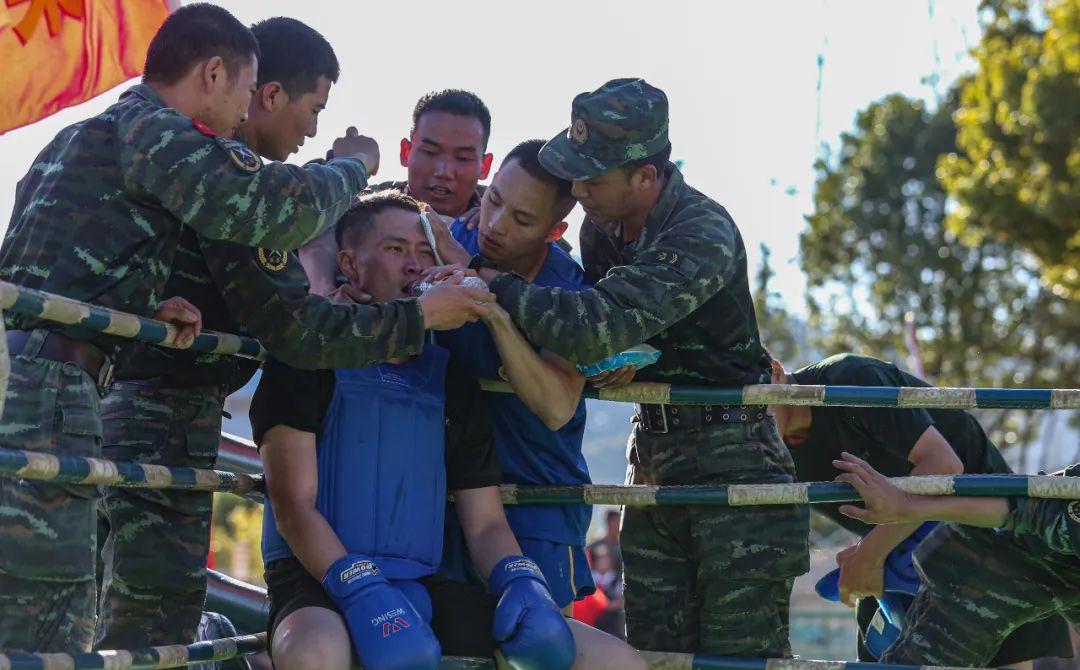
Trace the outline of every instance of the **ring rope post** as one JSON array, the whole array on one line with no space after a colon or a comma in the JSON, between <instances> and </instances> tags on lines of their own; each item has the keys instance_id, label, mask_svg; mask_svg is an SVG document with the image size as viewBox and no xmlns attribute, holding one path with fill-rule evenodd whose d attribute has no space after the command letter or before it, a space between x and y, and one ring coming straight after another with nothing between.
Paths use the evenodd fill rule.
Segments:
<instances>
[{"instance_id":1,"label":"ring rope post","mask_svg":"<svg viewBox=\"0 0 1080 670\"><path fill-rule=\"evenodd\" d=\"M238 356L258 360L265 360L266 351L256 339L232 334L203 330L188 347L181 347L175 344L177 328L170 324L154 319L89 304L47 292L20 287L0 280L0 309L97 332L113 335L171 348L192 350L207 353Z\"/></svg>"}]
</instances>

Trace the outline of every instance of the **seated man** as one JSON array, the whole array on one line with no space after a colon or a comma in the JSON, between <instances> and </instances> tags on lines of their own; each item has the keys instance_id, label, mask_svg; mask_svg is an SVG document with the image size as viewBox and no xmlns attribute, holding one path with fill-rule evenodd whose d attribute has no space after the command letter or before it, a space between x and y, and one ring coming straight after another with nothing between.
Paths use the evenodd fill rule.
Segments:
<instances>
[{"instance_id":1,"label":"seated man","mask_svg":"<svg viewBox=\"0 0 1080 670\"><path fill-rule=\"evenodd\" d=\"M852 484L865 501L865 507L842 505L839 512L863 522L875 524L919 523L931 520L954 522L959 541L948 544L949 560L963 567L941 582L939 569L917 560L925 588L920 591L907 615L907 622L899 640L882 655L883 663L987 666L1012 631L1055 613L1063 615L1080 628L1080 515L1076 514L1077 501L1033 498L925 496L903 493L865 461L846 452L833 464L844 472L836 480ZM1080 476L1080 463L1064 469L1063 476Z\"/></svg>"},{"instance_id":2,"label":"seated man","mask_svg":"<svg viewBox=\"0 0 1080 670\"><path fill-rule=\"evenodd\" d=\"M497 640L501 654L517 669L568 668L575 660L575 639L551 598L539 567L523 556L505 520L497 486L499 474L491 444L490 421L474 380L462 374L441 347L431 344L414 357L355 370L301 371L270 361L251 405L253 432L263 458L269 496L264 523L263 550L271 609L269 625L270 648L278 670L349 668L353 649L364 668L435 668L441 651L454 654L456 634L486 634ZM417 202L395 191L359 198L339 224L339 267L354 287L382 302L410 294L422 271L433 265L433 254L419 225ZM446 491L454 492L457 512L475 566L487 579L492 600L462 599L457 590L441 588L435 574L441 558ZM583 649L581 667L605 667ZM447 630L436 623L457 618L455 629Z\"/></svg>"},{"instance_id":3,"label":"seated man","mask_svg":"<svg viewBox=\"0 0 1080 670\"><path fill-rule=\"evenodd\" d=\"M495 443L504 483L532 485L579 485L592 483L582 451L585 423L584 378L571 363L552 353L534 348L514 325L506 311L492 303L483 318L487 327L475 323L441 334L437 340L477 377L508 380L516 394L485 393L493 420ZM568 226L563 219L576 204L570 193L571 184L544 171L537 158L543 140L529 140L518 145L506 157L481 202L478 228L470 231L459 219L449 227L454 239L440 234L440 254L462 260L472 255L474 262L513 272L538 285L577 291L588 287L579 265L554 242ZM557 604L569 614L574 600L586 596L594 590L584 546L591 515L590 505L530 505L508 507L505 515L524 553L540 565ZM448 541L448 560L455 545Z\"/></svg>"},{"instance_id":4,"label":"seated man","mask_svg":"<svg viewBox=\"0 0 1080 670\"><path fill-rule=\"evenodd\" d=\"M770 406L780 433L792 453L798 482L825 481L834 477L833 463L844 451L856 454L889 476L1012 472L1001 455L973 415L963 410L903 408L778 406ZM858 599L859 660L875 660L881 650L866 648L867 635L883 592L885 566L913 576L910 551L931 528L920 529L917 523L872 527L841 514L837 505L814 505L814 509L861 537L858 543L838 553L840 600L852 607ZM839 354L789 374L778 360L772 362L772 383L862 386L930 386L926 382L886 362L854 354ZM995 666L1050 655L1072 656L1066 622L1059 617L1020 628L1001 649L994 662ZM929 557L929 547L951 545L952 528L938 528L925 541L926 561L940 562ZM957 574L977 566L956 563L940 566L941 570Z\"/></svg>"}]
</instances>

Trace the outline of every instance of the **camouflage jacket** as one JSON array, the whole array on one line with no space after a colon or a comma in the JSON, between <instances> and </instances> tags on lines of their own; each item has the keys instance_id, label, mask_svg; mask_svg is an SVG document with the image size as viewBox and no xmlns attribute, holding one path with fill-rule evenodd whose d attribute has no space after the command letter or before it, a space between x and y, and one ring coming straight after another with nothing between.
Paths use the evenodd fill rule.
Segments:
<instances>
[{"instance_id":1,"label":"camouflage jacket","mask_svg":"<svg viewBox=\"0 0 1080 670\"><path fill-rule=\"evenodd\" d=\"M364 367L393 358L419 354L424 342L424 322L418 301L403 300L367 305L339 306L319 296L309 295L307 278L295 254L207 239L185 230L165 296L184 296L202 311L205 328L246 334L258 338L274 357L298 369L315 369L341 367ZM141 344L127 345L116 373L117 379L166 377L174 386L213 385L232 391L245 384L258 366L241 358L172 350Z\"/></svg>"},{"instance_id":2,"label":"camouflage jacket","mask_svg":"<svg viewBox=\"0 0 1080 670\"><path fill-rule=\"evenodd\" d=\"M768 365L760 340L748 284L746 253L740 233L724 208L687 184L674 164L668 164L668 181L637 239L624 245L617 230L613 236L586 217L581 232L581 248L587 279L595 284L593 290L576 292L537 287L508 274L497 277L490 286L519 327L536 344L579 364L592 363L645 341L663 352L657 363L641 370L636 377L639 381L735 386L767 380Z\"/></svg>"},{"instance_id":3,"label":"camouflage jacket","mask_svg":"<svg viewBox=\"0 0 1080 670\"><path fill-rule=\"evenodd\" d=\"M63 129L36 159L17 187L13 215L0 252L0 279L107 307L149 316L162 296L182 230L186 227L205 237L274 248L294 249L335 223L364 182L364 166L356 159L337 159L324 165L299 167L277 163L265 164L242 142L214 136L200 124L168 107L151 88L138 84L121 95L120 100L103 113ZM89 338L111 349L117 339L64 326L65 333ZM12 315L7 323L16 329L34 326L33 318Z\"/></svg>"},{"instance_id":4,"label":"camouflage jacket","mask_svg":"<svg viewBox=\"0 0 1080 670\"><path fill-rule=\"evenodd\" d=\"M1046 548L1056 554L1063 554L1075 560L1080 554L1080 501L1068 500L1025 498L1009 498L1010 510L1004 529L1022 537L1039 540L1043 550L1032 552L1046 554ZM1080 464L1075 464L1065 469L1064 476L1080 476ZM1029 541L1025 544L1035 550L1038 546Z\"/></svg>"}]
</instances>

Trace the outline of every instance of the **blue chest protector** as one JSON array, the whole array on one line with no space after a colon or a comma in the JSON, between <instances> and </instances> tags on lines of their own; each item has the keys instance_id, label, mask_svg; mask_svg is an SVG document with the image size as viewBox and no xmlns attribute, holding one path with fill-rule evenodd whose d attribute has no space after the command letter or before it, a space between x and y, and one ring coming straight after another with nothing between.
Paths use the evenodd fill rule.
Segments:
<instances>
[{"instance_id":1,"label":"blue chest protector","mask_svg":"<svg viewBox=\"0 0 1080 670\"><path fill-rule=\"evenodd\" d=\"M384 364L362 369L336 369L333 395L316 441L318 484L316 506L349 552L371 557L389 579L414 579L436 572L441 559L446 493L445 454L445 381L448 352L439 346L427 344L419 356L400 365ZM269 498L265 504L262 547L264 563L294 555L278 532Z\"/></svg>"}]
</instances>

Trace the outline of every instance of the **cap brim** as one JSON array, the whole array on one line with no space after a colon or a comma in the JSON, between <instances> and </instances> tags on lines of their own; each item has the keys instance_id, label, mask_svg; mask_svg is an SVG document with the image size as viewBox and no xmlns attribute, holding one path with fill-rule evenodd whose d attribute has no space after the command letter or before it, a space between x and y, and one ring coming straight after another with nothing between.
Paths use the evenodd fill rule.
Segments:
<instances>
[{"instance_id":1,"label":"cap brim","mask_svg":"<svg viewBox=\"0 0 1080 670\"><path fill-rule=\"evenodd\" d=\"M579 151L577 146L568 138L568 128L550 140L541 149L538 157L541 164L548 172L562 179L573 181L590 179L618 167L626 162L605 162L584 154Z\"/></svg>"}]
</instances>

